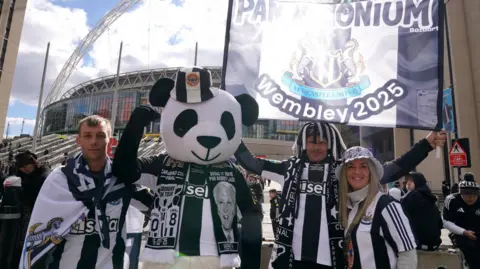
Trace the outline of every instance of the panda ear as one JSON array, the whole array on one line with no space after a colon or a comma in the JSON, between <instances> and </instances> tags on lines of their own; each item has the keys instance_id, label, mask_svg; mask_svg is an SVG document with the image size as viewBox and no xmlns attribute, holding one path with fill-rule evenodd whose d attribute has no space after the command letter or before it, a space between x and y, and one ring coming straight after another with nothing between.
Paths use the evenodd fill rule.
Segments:
<instances>
[{"instance_id":1,"label":"panda ear","mask_svg":"<svg viewBox=\"0 0 480 269\"><path fill-rule=\"evenodd\" d=\"M160 78L153 86L149 94L149 101L152 106L157 107L164 107L169 99L171 90L173 89L175 85L175 81L169 78Z\"/></svg>"},{"instance_id":2,"label":"panda ear","mask_svg":"<svg viewBox=\"0 0 480 269\"><path fill-rule=\"evenodd\" d=\"M242 123L246 126L250 126L254 124L258 118L259 110L258 104L254 98L251 95L247 94L242 94L235 97L238 103L239 102L240 103L242 112Z\"/></svg>"}]
</instances>

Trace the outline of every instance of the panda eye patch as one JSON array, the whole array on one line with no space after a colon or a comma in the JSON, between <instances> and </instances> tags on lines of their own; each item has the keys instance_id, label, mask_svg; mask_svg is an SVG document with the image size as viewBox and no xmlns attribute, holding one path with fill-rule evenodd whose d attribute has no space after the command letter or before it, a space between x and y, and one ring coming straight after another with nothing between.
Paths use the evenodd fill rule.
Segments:
<instances>
[{"instance_id":1,"label":"panda eye patch","mask_svg":"<svg viewBox=\"0 0 480 269\"><path fill-rule=\"evenodd\" d=\"M222 113L221 120L221 124L225 131L227 136L228 140L231 140L235 135L236 130L235 129L235 121L233 116L230 112L226 111Z\"/></svg>"},{"instance_id":2,"label":"panda eye patch","mask_svg":"<svg viewBox=\"0 0 480 269\"><path fill-rule=\"evenodd\" d=\"M198 124L198 116L195 110L191 109L187 109L187 110L182 111L175 119L173 128L176 135L180 137L182 137L193 127Z\"/></svg>"}]
</instances>

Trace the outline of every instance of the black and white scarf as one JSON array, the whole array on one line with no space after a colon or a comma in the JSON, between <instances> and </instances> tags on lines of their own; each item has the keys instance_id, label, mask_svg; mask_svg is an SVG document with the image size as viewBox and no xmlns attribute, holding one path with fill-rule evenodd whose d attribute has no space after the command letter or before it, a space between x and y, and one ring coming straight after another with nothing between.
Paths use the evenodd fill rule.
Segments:
<instances>
[{"instance_id":1,"label":"black and white scarf","mask_svg":"<svg viewBox=\"0 0 480 269\"><path fill-rule=\"evenodd\" d=\"M116 184L116 179L112 176L111 169L111 160L107 158L103 173L94 174L90 171L86 162L81 153L74 158L69 160L66 166L61 168L61 172L66 176L67 180L57 172L55 171L50 174L40 191L28 225L28 232L25 239L21 260L20 268L30 268L55 246L61 243L69 233L73 224L79 220L84 219L91 210L95 213L97 229L103 246L108 249L110 248L109 227L105 214L105 209L106 205L101 203L101 201L105 195L116 188L122 188L123 183ZM96 208L102 213L99 218ZM62 195L62 193L71 193L72 195ZM53 195L56 199L51 199ZM102 220L102 225L98 222Z\"/></svg>"},{"instance_id":2,"label":"black and white scarf","mask_svg":"<svg viewBox=\"0 0 480 269\"><path fill-rule=\"evenodd\" d=\"M275 247L271 257L273 269L286 269L291 268L294 260L294 255L292 245L295 220L298 216L300 192L300 184L303 171L307 157L306 153L307 135L307 129L314 128L314 138L318 136L322 139L327 140L328 148L328 156L324 162L328 164L328 178L325 184L326 194L326 209L329 213L334 207L338 207L338 180L335 175L335 169L346 147L341 137L340 133L334 125L322 122L307 122L302 128L296 142L293 147L297 155L288 160L288 166L285 176L285 182L282 192L281 203L281 214L279 218L279 227L274 232L276 236ZM332 265L333 268L344 268L344 261L342 244L344 235L343 227L340 224L338 211L335 217L330 214L326 214L327 218Z\"/></svg>"},{"instance_id":3,"label":"black and white scarf","mask_svg":"<svg viewBox=\"0 0 480 269\"><path fill-rule=\"evenodd\" d=\"M116 182L111 171L112 161L109 157L107 157L103 173L94 173L90 170L86 161L83 157L83 154L79 153L76 157L68 160L66 166L62 167L62 172L66 175L69 189L75 199L82 202L89 210L94 210L96 223L98 226L97 228L103 247L110 249L109 227L106 212L106 203L101 203L101 201L108 191L112 189ZM97 210L101 211L99 215Z\"/></svg>"},{"instance_id":4,"label":"black and white scarf","mask_svg":"<svg viewBox=\"0 0 480 269\"><path fill-rule=\"evenodd\" d=\"M211 213L215 239L217 243L217 248L220 259L220 267L240 267L240 260L238 255L239 241L237 228L238 218L236 213L233 217L232 228L233 238L228 238L222 228L220 217L217 212L217 205L214 198L214 188L219 184L231 184L238 192L237 183L234 177L228 177L224 181L210 180L216 177L210 173L215 173L220 171L233 172L233 164L226 161L222 168L217 168L220 164L209 166L201 166L189 163L177 162L176 164L166 167L157 180L157 188L154 205L151 216L151 223L155 222L169 232L166 234L159 233L157 229L150 229L145 248L142 252L140 260L148 262L167 264L173 264L176 257L176 249L179 242L179 237L181 230L181 222L176 220L173 224L168 222L166 217L176 213L176 219L180 219L181 215L188 214L186 207L181 204L186 199L199 199L185 196L185 194L188 184L201 185L206 185L208 189L211 208ZM174 180L171 175L177 175Z\"/></svg>"}]
</instances>

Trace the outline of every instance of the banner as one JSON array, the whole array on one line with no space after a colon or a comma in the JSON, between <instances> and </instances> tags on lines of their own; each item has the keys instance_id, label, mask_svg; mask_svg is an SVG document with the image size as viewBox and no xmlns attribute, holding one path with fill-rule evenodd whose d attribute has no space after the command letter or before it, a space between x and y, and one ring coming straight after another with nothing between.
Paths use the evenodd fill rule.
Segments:
<instances>
[{"instance_id":1,"label":"banner","mask_svg":"<svg viewBox=\"0 0 480 269\"><path fill-rule=\"evenodd\" d=\"M454 112L452 90L451 88L448 88L443 91L443 103L442 107L443 119L443 129L447 132L455 132Z\"/></svg>"},{"instance_id":2,"label":"banner","mask_svg":"<svg viewBox=\"0 0 480 269\"><path fill-rule=\"evenodd\" d=\"M438 0L402 0L362 1L312 0L230 0L227 26L222 87L234 95L248 93L257 99L260 109L260 119L297 120L320 120L345 124L382 127L399 127L423 129L442 128L443 44L443 2Z\"/></svg>"}]
</instances>

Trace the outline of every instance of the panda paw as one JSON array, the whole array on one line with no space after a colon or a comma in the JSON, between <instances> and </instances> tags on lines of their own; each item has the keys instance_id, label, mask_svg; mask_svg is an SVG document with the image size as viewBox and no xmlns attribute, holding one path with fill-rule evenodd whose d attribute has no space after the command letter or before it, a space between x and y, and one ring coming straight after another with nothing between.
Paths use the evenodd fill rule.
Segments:
<instances>
[{"instance_id":1,"label":"panda paw","mask_svg":"<svg viewBox=\"0 0 480 269\"><path fill-rule=\"evenodd\" d=\"M147 124L153 121L160 119L160 113L158 112L154 109L150 107L145 105L141 105L134 110L131 117L131 120L137 122L143 122L141 123Z\"/></svg>"}]
</instances>

